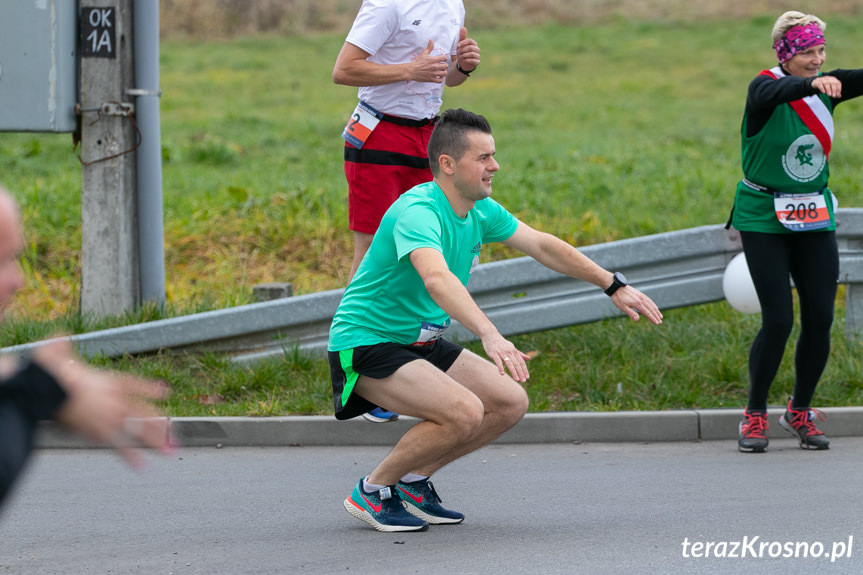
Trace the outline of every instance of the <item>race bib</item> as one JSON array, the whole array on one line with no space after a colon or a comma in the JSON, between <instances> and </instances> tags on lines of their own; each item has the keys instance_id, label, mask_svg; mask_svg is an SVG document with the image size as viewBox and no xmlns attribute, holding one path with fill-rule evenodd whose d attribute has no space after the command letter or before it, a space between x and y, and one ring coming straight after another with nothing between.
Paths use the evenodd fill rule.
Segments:
<instances>
[{"instance_id":1,"label":"race bib","mask_svg":"<svg viewBox=\"0 0 863 575\"><path fill-rule=\"evenodd\" d=\"M775 211L778 221L786 228L793 231L810 231L830 227L833 223L830 213L827 207L823 192L819 191L815 193L795 194L778 192L774 192L774 203Z\"/></svg>"},{"instance_id":2,"label":"race bib","mask_svg":"<svg viewBox=\"0 0 863 575\"><path fill-rule=\"evenodd\" d=\"M430 345L442 337L449 326L443 326L424 321L421 324L420 334L418 340L410 345L422 347Z\"/></svg>"},{"instance_id":3,"label":"race bib","mask_svg":"<svg viewBox=\"0 0 863 575\"><path fill-rule=\"evenodd\" d=\"M475 255L472 261L471 266L469 273L472 274L479 266L480 261L478 255Z\"/></svg>"},{"instance_id":4,"label":"race bib","mask_svg":"<svg viewBox=\"0 0 863 575\"><path fill-rule=\"evenodd\" d=\"M351 116L342 133L342 138L356 148L361 149L372 132L378 124L384 115L364 102L360 101Z\"/></svg>"}]
</instances>

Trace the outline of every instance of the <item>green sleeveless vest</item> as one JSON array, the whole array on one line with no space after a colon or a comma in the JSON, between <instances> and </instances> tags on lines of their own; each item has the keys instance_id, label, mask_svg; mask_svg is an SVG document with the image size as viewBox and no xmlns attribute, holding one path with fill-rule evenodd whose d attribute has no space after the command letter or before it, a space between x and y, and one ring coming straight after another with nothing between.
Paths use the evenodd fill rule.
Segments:
<instances>
[{"instance_id":1,"label":"green sleeveless vest","mask_svg":"<svg viewBox=\"0 0 863 575\"><path fill-rule=\"evenodd\" d=\"M783 227L776 218L772 193L756 189L746 183L753 183L768 189L789 193L809 193L823 189L827 206L833 220L833 201L831 192L827 188L829 169L827 158L820 143L788 103L776 107L770 119L760 132L751 137L746 136L747 118L745 114L741 129L742 166L745 179L738 183L735 198L732 224L737 230L770 233L797 233ZM821 99L832 113L830 98L820 94ZM835 223L831 226L817 231L835 230Z\"/></svg>"}]
</instances>

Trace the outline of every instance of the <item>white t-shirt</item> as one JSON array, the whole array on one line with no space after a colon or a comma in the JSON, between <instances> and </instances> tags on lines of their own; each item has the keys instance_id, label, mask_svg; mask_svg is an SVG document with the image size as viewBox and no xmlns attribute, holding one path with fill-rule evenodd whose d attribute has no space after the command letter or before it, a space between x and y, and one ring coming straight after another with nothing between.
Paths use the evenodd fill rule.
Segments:
<instances>
[{"instance_id":1,"label":"white t-shirt","mask_svg":"<svg viewBox=\"0 0 863 575\"><path fill-rule=\"evenodd\" d=\"M433 54L447 55L448 63L456 53L460 28L464 25L465 11L462 0L364 0L346 40L371 55L367 60L379 64L400 64L413 61L427 46L429 39L434 41ZM359 88L358 97L380 112L418 120L434 117L441 107L444 83L407 81L377 86Z\"/></svg>"}]
</instances>

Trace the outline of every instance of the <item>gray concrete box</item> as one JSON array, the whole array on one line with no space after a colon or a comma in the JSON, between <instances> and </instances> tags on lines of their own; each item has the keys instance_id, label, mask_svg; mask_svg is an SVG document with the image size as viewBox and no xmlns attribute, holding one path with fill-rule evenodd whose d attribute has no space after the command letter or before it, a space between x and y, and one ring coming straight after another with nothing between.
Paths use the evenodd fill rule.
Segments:
<instances>
[{"instance_id":1,"label":"gray concrete box","mask_svg":"<svg viewBox=\"0 0 863 575\"><path fill-rule=\"evenodd\" d=\"M41 0L19 1L3 1L0 7L0 131L19 132L74 132L76 127L75 105L77 100L77 3L69 0Z\"/></svg>"}]
</instances>

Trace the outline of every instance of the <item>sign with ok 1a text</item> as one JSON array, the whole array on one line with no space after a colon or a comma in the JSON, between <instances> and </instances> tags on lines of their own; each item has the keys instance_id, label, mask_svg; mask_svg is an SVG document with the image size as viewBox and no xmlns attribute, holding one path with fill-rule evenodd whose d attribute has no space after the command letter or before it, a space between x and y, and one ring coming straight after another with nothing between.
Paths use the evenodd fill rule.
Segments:
<instances>
[{"instance_id":1,"label":"sign with ok 1a text","mask_svg":"<svg viewBox=\"0 0 863 575\"><path fill-rule=\"evenodd\" d=\"M116 12L114 7L86 7L81 9L80 21L81 39L81 57L95 57L116 59Z\"/></svg>"}]
</instances>

